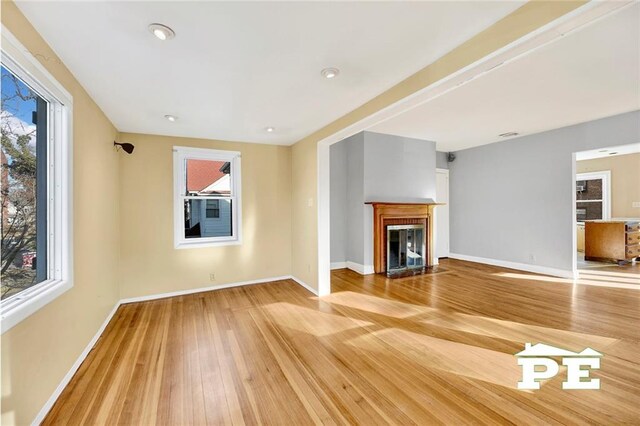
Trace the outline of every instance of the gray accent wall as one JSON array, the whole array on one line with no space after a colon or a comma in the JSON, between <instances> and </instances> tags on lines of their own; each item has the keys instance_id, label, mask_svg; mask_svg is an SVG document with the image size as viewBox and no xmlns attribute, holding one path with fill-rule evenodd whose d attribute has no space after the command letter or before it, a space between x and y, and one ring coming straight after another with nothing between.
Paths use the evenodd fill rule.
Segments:
<instances>
[{"instance_id":1,"label":"gray accent wall","mask_svg":"<svg viewBox=\"0 0 640 426\"><path fill-rule=\"evenodd\" d=\"M436 154L434 142L369 132L361 132L330 147L331 233L331 262L353 262L366 267L373 267L372 207L364 204L367 201L414 201L418 199L430 198L435 199L435 180Z\"/></svg>"},{"instance_id":2,"label":"gray accent wall","mask_svg":"<svg viewBox=\"0 0 640 426\"><path fill-rule=\"evenodd\" d=\"M343 142L334 144L330 148L330 211L331 237L330 246L331 262L346 262L347 226L347 171L347 144Z\"/></svg>"},{"instance_id":3,"label":"gray accent wall","mask_svg":"<svg viewBox=\"0 0 640 426\"><path fill-rule=\"evenodd\" d=\"M640 110L598 120L456 152L456 160L450 164L450 253L532 265L570 272L573 268L573 181L575 177L575 165L572 154L581 151L640 142Z\"/></svg>"},{"instance_id":4,"label":"gray accent wall","mask_svg":"<svg viewBox=\"0 0 640 426\"><path fill-rule=\"evenodd\" d=\"M362 243L364 235L364 134L362 132L330 146L330 233L331 237L330 248L330 255L331 263L341 263L349 260L362 264L364 260L363 254Z\"/></svg>"},{"instance_id":5,"label":"gray accent wall","mask_svg":"<svg viewBox=\"0 0 640 426\"><path fill-rule=\"evenodd\" d=\"M347 228L346 261L356 262L363 265L364 259L363 246L365 217L364 219L364 133L359 133L342 142L347 144L347 180L346 184L347 190Z\"/></svg>"},{"instance_id":6,"label":"gray accent wall","mask_svg":"<svg viewBox=\"0 0 640 426\"><path fill-rule=\"evenodd\" d=\"M430 198L435 199L435 179L436 157L435 142L371 132L365 132L364 168L364 188L366 201L389 200L405 200Z\"/></svg>"},{"instance_id":7,"label":"gray accent wall","mask_svg":"<svg viewBox=\"0 0 640 426\"><path fill-rule=\"evenodd\" d=\"M436 155L435 142L384 134L369 132L365 132L364 155L364 201L413 201L426 198L435 199L436 191L435 171L436 167ZM373 211L372 206L366 204L365 209L364 244L363 249L365 266L373 266Z\"/></svg>"},{"instance_id":8,"label":"gray accent wall","mask_svg":"<svg viewBox=\"0 0 640 426\"><path fill-rule=\"evenodd\" d=\"M436 153L436 168L441 169L447 169L449 168L449 164L447 161L447 154L449 153L438 151Z\"/></svg>"}]
</instances>

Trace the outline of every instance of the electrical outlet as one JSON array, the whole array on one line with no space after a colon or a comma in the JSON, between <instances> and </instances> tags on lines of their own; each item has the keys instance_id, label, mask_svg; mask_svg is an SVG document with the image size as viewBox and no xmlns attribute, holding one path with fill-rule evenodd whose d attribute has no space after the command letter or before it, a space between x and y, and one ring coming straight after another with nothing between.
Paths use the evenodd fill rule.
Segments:
<instances>
[{"instance_id":1,"label":"electrical outlet","mask_svg":"<svg viewBox=\"0 0 640 426\"><path fill-rule=\"evenodd\" d=\"M312 207L313 205L313 198L308 198L308 207Z\"/></svg>"},{"instance_id":2,"label":"electrical outlet","mask_svg":"<svg viewBox=\"0 0 640 426\"><path fill-rule=\"evenodd\" d=\"M529 257L530 261L535 262L536 258L537 257L533 254L530 254Z\"/></svg>"},{"instance_id":3,"label":"electrical outlet","mask_svg":"<svg viewBox=\"0 0 640 426\"><path fill-rule=\"evenodd\" d=\"M632 208L640 208L640 201L635 201L633 202L632 203Z\"/></svg>"},{"instance_id":4,"label":"electrical outlet","mask_svg":"<svg viewBox=\"0 0 640 426\"><path fill-rule=\"evenodd\" d=\"M309 263L307 266L308 272L311 272L311 267Z\"/></svg>"},{"instance_id":5,"label":"electrical outlet","mask_svg":"<svg viewBox=\"0 0 640 426\"><path fill-rule=\"evenodd\" d=\"M211 282L215 281L216 277L215 279L215 273L210 273L210 281L213 281Z\"/></svg>"}]
</instances>

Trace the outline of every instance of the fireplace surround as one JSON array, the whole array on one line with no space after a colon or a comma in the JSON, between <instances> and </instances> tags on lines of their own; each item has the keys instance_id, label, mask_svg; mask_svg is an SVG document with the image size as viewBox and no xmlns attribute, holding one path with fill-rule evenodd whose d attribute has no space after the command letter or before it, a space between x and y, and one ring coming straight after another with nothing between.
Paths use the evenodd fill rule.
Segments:
<instances>
[{"instance_id":1,"label":"fireplace surround","mask_svg":"<svg viewBox=\"0 0 640 426\"><path fill-rule=\"evenodd\" d=\"M373 230L374 272L392 274L392 272L412 269L416 270L433 267L433 210L438 204L429 199L422 202L393 202L373 201L365 203L373 206ZM409 261L402 267L395 263L389 266L388 252L389 248L388 239L388 232L402 229L411 230L412 245L415 249L415 230L422 230L421 235L423 247L421 251L422 263L421 267L415 264L409 266ZM412 256L416 256L416 250L412 249ZM403 238L400 233L398 238ZM398 245L402 244L398 240ZM407 252L405 247L405 257Z\"/></svg>"}]
</instances>

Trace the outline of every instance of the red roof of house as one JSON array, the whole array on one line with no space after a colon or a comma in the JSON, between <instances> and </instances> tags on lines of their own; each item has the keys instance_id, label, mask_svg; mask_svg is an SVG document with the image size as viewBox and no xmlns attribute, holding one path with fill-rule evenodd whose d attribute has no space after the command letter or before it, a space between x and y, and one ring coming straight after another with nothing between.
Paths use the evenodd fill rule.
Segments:
<instances>
[{"instance_id":1,"label":"red roof of house","mask_svg":"<svg viewBox=\"0 0 640 426\"><path fill-rule=\"evenodd\" d=\"M192 192L198 192L202 190L225 175L220 170L226 162L222 161L200 160L188 159L187 162L187 191Z\"/></svg>"}]
</instances>

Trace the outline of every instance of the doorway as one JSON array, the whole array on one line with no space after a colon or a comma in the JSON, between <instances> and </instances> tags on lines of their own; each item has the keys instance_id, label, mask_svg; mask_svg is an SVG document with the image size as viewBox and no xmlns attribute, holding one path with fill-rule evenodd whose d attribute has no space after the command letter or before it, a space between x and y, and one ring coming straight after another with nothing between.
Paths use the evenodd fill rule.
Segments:
<instances>
[{"instance_id":1,"label":"doorway","mask_svg":"<svg viewBox=\"0 0 640 426\"><path fill-rule=\"evenodd\" d=\"M616 265L623 266L635 263L640 254L640 191L636 182L640 179L640 143L621 146L604 148L576 153L575 174L575 192L574 223L576 227L575 239L577 272L582 277L587 271L591 271L595 268L610 268Z\"/></svg>"}]
</instances>

